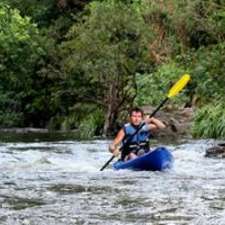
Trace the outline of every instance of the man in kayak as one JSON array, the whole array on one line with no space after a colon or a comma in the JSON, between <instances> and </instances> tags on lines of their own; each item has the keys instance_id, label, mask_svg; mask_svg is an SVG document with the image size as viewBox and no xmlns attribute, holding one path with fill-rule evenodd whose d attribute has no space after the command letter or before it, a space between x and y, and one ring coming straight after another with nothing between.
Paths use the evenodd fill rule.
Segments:
<instances>
[{"instance_id":1,"label":"man in kayak","mask_svg":"<svg viewBox=\"0 0 225 225\"><path fill-rule=\"evenodd\" d=\"M144 114L143 110L137 107L136 107L131 110L129 114L129 118L130 122L125 124L121 130L118 133L116 137L113 141L109 146L109 150L114 156L118 156L120 154L118 146L122 143L121 161L122 160L127 161L125 160L133 159L149 151L149 138L152 131L165 128L165 125L159 120L153 117L150 118L148 117L144 119ZM145 123L144 124L140 130L133 136L133 135L136 131L143 123ZM126 143L128 139L129 139L128 143Z\"/></svg>"}]
</instances>

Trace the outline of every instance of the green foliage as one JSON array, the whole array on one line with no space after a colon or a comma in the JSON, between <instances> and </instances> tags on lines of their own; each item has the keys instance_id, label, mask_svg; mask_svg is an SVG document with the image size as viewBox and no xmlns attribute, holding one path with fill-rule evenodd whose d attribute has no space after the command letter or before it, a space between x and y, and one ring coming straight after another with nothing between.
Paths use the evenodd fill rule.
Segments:
<instances>
[{"instance_id":1,"label":"green foliage","mask_svg":"<svg viewBox=\"0 0 225 225\"><path fill-rule=\"evenodd\" d=\"M95 135L99 135L102 133L102 129L104 122L104 112L94 104L78 103L71 107L70 107L68 115L61 116L59 115L52 117L49 123L48 128L51 130L59 129L64 131L68 131L72 129L79 129L79 134L80 138L85 139L89 138Z\"/></svg>"},{"instance_id":2,"label":"green foliage","mask_svg":"<svg viewBox=\"0 0 225 225\"><path fill-rule=\"evenodd\" d=\"M52 129L82 129L81 137L88 137L100 132L106 118L110 117L113 124L120 120L119 116L134 103L140 105L150 104L157 105L165 96L171 85L178 80L183 73L189 72L193 80L186 90L172 101L179 105L186 103L192 103L201 108L196 115L194 134L198 136L224 137L224 121L215 118L223 118L222 114L225 80L224 67L225 55L225 23L224 2L220 0L179 0L169 1L147 0L129 0L61 1L49 0L43 1L35 0L31 2L27 0L2 0L0 4L0 127L25 126L47 126ZM215 108L214 101L218 102ZM213 129L207 130L211 125Z\"/></svg>"},{"instance_id":3,"label":"green foliage","mask_svg":"<svg viewBox=\"0 0 225 225\"><path fill-rule=\"evenodd\" d=\"M18 10L12 9L8 6L0 4L0 25L1 29L0 36L0 103L0 110L2 115L6 114L6 121L11 119L11 126L15 120L15 125L23 124L21 118L24 112L23 104L24 104L23 100L32 93L32 87L34 68L36 63L40 56L44 54L44 52L40 44L38 30L35 24L31 24L30 18L21 16ZM20 123L18 123L15 114L20 118Z\"/></svg>"},{"instance_id":4,"label":"green foliage","mask_svg":"<svg viewBox=\"0 0 225 225\"><path fill-rule=\"evenodd\" d=\"M212 46L200 48L196 51L189 52L191 54L186 54L181 57L177 57L178 64L184 66L188 67L191 75L192 75L192 80L189 92L198 99L198 105L203 105L211 102L218 101L222 101L225 94L224 90L225 82L225 78L224 74L225 68L224 64L225 56L225 43L220 43Z\"/></svg>"},{"instance_id":5,"label":"green foliage","mask_svg":"<svg viewBox=\"0 0 225 225\"><path fill-rule=\"evenodd\" d=\"M137 86L139 91L137 97L136 95L135 103L139 105L157 105L167 96L169 88L182 76L185 72L184 68L179 67L176 63L172 62L171 63L165 64L164 64L160 67L154 73L150 74L141 75L137 75ZM183 102L184 103L187 98L183 93L173 100L174 101L179 104Z\"/></svg>"},{"instance_id":6,"label":"green foliage","mask_svg":"<svg viewBox=\"0 0 225 225\"><path fill-rule=\"evenodd\" d=\"M224 110L225 106L224 103L218 103L218 102L213 104L209 104L199 109L196 114L194 121L192 132L194 137L215 138L224 138L225 136L225 117Z\"/></svg>"},{"instance_id":7,"label":"green foliage","mask_svg":"<svg viewBox=\"0 0 225 225\"><path fill-rule=\"evenodd\" d=\"M195 58L195 62L193 68L193 73L192 71L194 81L196 85L195 93L200 97L202 102L207 103L213 101L222 99L225 93L224 91L225 83L225 67L224 63L225 57L225 43L219 44L210 48L206 49L202 49L198 51Z\"/></svg>"},{"instance_id":8,"label":"green foliage","mask_svg":"<svg viewBox=\"0 0 225 225\"><path fill-rule=\"evenodd\" d=\"M7 92L0 90L0 127L4 127L21 126L23 123L23 113L21 112L17 112L17 108L20 108L21 105L17 101L14 93L9 91Z\"/></svg>"},{"instance_id":9,"label":"green foliage","mask_svg":"<svg viewBox=\"0 0 225 225\"><path fill-rule=\"evenodd\" d=\"M23 125L23 115L22 113L8 112L4 112L0 111L0 122L1 126L0 127L3 128L20 127Z\"/></svg>"},{"instance_id":10,"label":"green foliage","mask_svg":"<svg viewBox=\"0 0 225 225\"><path fill-rule=\"evenodd\" d=\"M90 6L90 14L87 18L82 18L81 22L73 27L68 35L69 41L65 42L63 46L65 55L68 55L64 62L66 72L71 72L74 77L80 74L87 77L91 84L100 84L100 86L105 86L114 79L118 79L118 76L125 79L124 82L132 75L134 75L135 71L140 70L144 64L143 60L145 56L147 43L147 29L142 18L132 9L121 3L115 4L114 1L104 1L104 3L93 2Z\"/></svg>"},{"instance_id":11,"label":"green foliage","mask_svg":"<svg viewBox=\"0 0 225 225\"><path fill-rule=\"evenodd\" d=\"M148 27L141 16L135 9L120 2L110 1L92 2L88 7L89 15L81 18L79 22L74 25L67 36L68 40L62 44L63 53L62 70L67 74L65 78L71 91L72 89L77 98L84 102L91 102L97 104L106 114L110 104L115 112L119 112L120 108L132 103L134 97L136 93L135 86L135 74L138 72L148 71L151 66L148 62L147 57L147 43L151 35L148 31ZM111 116L111 121L117 116Z\"/></svg>"},{"instance_id":12,"label":"green foliage","mask_svg":"<svg viewBox=\"0 0 225 225\"><path fill-rule=\"evenodd\" d=\"M12 88L18 88L22 86L26 88L27 84L29 87L29 76L32 71L33 73L33 66L39 56L39 55L43 54L43 50L40 45L38 38L38 30L35 24L30 23L30 18L26 17L21 17L19 11L15 9L11 9L7 6L0 6L0 24L1 28L0 39L0 51L1 49L0 57L1 61L0 66L1 77L6 83L10 84Z\"/></svg>"},{"instance_id":13,"label":"green foliage","mask_svg":"<svg viewBox=\"0 0 225 225\"><path fill-rule=\"evenodd\" d=\"M202 102L205 103L221 99L222 96L224 96L224 92L225 78L224 74L225 68L224 64L225 56L224 58L225 50L225 44L221 44L223 45L217 45L214 47L200 51L197 54L197 63L194 64L193 73L193 78L195 82L196 86L195 91L198 96L200 96Z\"/></svg>"},{"instance_id":14,"label":"green foliage","mask_svg":"<svg viewBox=\"0 0 225 225\"><path fill-rule=\"evenodd\" d=\"M91 112L88 114L86 114L86 116L81 122L79 128L80 134L80 138L85 139L91 138L92 137L97 134L98 135L102 134L102 129L104 122L104 115L102 111L98 109L95 109L97 110Z\"/></svg>"},{"instance_id":15,"label":"green foliage","mask_svg":"<svg viewBox=\"0 0 225 225\"><path fill-rule=\"evenodd\" d=\"M48 0L42 1L36 0L32 0L32 4L29 0L2 0L2 2L8 5L12 8L14 9L18 9L21 13L22 16L30 16L28 17L32 18L33 22L37 23L42 26L48 25L51 21L51 20L56 18L59 13L59 10L57 10L56 3L56 1L54 0Z\"/></svg>"},{"instance_id":16,"label":"green foliage","mask_svg":"<svg viewBox=\"0 0 225 225\"><path fill-rule=\"evenodd\" d=\"M203 1L197 0L193 1L189 1L176 1L174 7L175 13L171 15L173 23L175 28L176 34L183 44L191 48L195 48L196 49L202 46L207 46L211 44L216 43L215 27L208 18L218 9L219 5L214 1Z\"/></svg>"},{"instance_id":17,"label":"green foliage","mask_svg":"<svg viewBox=\"0 0 225 225\"><path fill-rule=\"evenodd\" d=\"M152 27L154 34L160 39L150 45L154 47L152 51L158 58L158 66L153 74L142 76L137 76L137 82L139 90L136 100L137 104L158 104L163 95L163 91L169 80L175 79L170 76L163 76L163 74L181 74L185 71L190 73L192 78L191 83L184 94L175 99L179 105L183 102L190 104L197 104L197 106L204 106L196 116L196 120L193 133L197 136L212 137L222 137L224 123L216 118L221 116L225 94L224 89L225 84L224 65L224 45L224 3L221 1L199 1L201 0L189 1L185 0L181 1L165 1L161 2L147 0L142 2L142 12L146 20ZM215 100L219 106L214 112L214 104ZM210 126L215 126L209 130Z\"/></svg>"},{"instance_id":18,"label":"green foliage","mask_svg":"<svg viewBox=\"0 0 225 225\"><path fill-rule=\"evenodd\" d=\"M192 49L197 49L204 46L209 46L225 40L224 39L225 35L223 27L224 21L224 4L216 0L208 0L204 1L198 0L191 1L187 0L177 1L164 1L160 2L156 0L142 0L140 9L147 23L151 26L155 36L159 39L156 47L156 51L165 57L175 57L179 54L185 54Z\"/></svg>"}]
</instances>

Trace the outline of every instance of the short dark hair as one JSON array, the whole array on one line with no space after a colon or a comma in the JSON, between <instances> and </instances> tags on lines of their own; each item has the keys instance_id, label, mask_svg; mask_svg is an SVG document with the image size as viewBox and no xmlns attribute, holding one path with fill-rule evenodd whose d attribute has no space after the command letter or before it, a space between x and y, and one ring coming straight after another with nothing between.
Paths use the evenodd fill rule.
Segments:
<instances>
[{"instance_id":1,"label":"short dark hair","mask_svg":"<svg viewBox=\"0 0 225 225\"><path fill-rule=\"evenodd\" d=\"M129 116L132 116L132 113L135 112L140 112L143 118L144 114L144 112L141 108L137 107L134 107L132 108L131 108L129 112Z\"/></svg>"}]
</instances>

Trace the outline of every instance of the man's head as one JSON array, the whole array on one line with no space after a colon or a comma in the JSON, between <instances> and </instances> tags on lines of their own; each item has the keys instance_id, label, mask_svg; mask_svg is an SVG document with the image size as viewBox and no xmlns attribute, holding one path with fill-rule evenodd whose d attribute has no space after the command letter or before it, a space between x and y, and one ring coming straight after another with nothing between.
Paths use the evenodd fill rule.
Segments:
<instances>
[{"instance_id":1,"label":"man's head","mask_svg":"<svg viewBox=\"0 0 225 225\"><path fill-rule=\"evenodd\" d=\"M130 121L133 125L137 126L140 125L141 121L142 122L144 115L144 114L143 110L137 107L133 108L132 108L129 113Z\"/></svg>"}]
</instances>

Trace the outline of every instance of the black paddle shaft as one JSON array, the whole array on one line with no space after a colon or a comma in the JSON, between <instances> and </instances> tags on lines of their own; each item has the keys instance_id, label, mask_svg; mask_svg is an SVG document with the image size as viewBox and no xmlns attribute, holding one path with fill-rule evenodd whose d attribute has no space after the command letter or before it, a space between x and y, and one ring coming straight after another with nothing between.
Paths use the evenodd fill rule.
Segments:
<instances>
[{"instance_id":1,"label":"black paddle shaft","mask_svg":"<svg viewBox=\"0 0 225 225\"><path fill-rule=\"evenodd\" d=\"M149 115L150 118L154 116L159 110L169 99L168 97L164 99L160 104L153 112L154 113L151 113L150 117Z\"/></svg>"},{"instance_id":2,"label":"black paddle shaft","mask_svg":"<svg viewBox=\"0 0 225 225\"><path fill-rule=\"evenodd\" d=\"M104 165L100 170L101 171L103 171L115 157L114 154Z\"/></svg>"},{"instance_id":3,"label":"black paddle shaft","mask_svg":"<svg viewBox=\"0 0 225 225\"><path fill-rule=\"evenodd\" d=\"M122 148L126 148L126 147L137 133L140 131L145 124L146 123L141 123L143 124L139 127L137 129L127 140L125 143L119 150L122 151ZM167 102L169 98L168 97L164 99L161 103L153 112L154 113L151 113L149 117L151 118L152 117L156 114L163 105ZM103 166L100 170L101 171L103 171L115 157L114 154Z\"/></svg>"}]
</instances>

